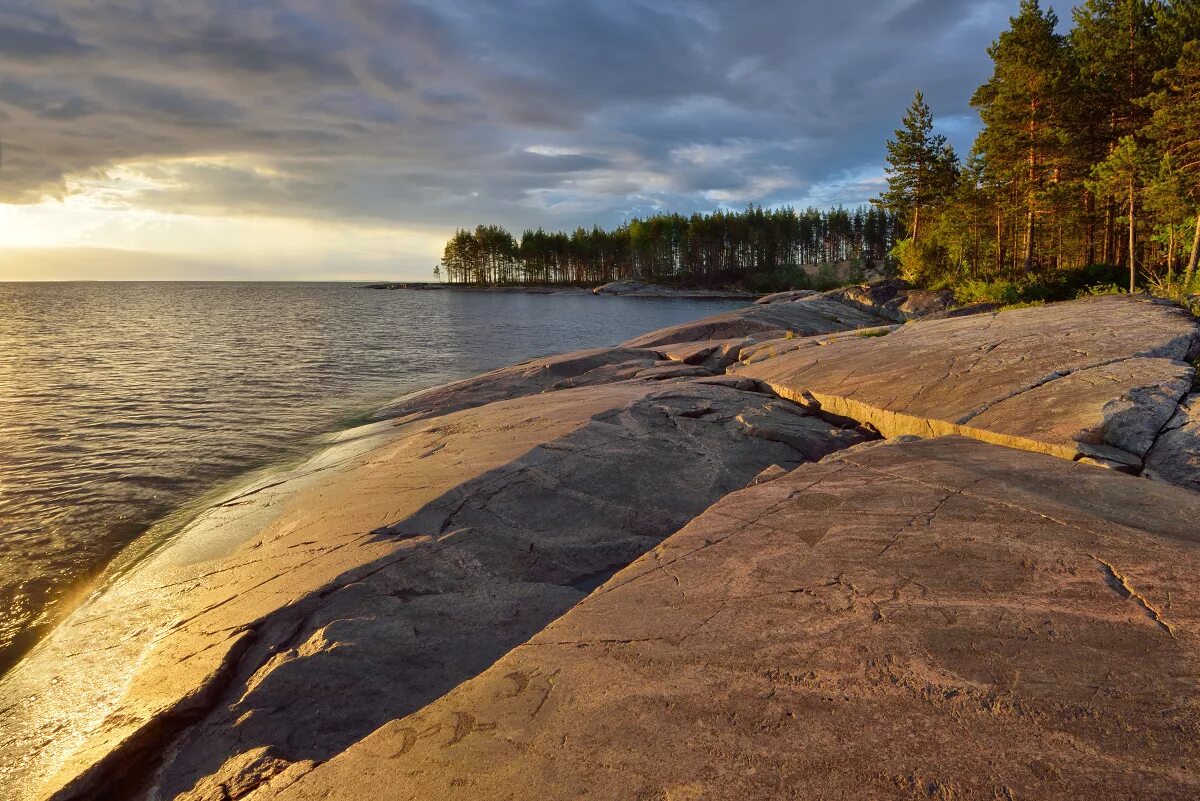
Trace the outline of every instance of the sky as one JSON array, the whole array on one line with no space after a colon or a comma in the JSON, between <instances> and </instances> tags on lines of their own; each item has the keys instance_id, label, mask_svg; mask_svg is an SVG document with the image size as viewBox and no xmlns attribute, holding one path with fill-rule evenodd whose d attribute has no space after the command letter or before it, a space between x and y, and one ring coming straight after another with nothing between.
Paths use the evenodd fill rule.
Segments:
<instances>
[{"instance_id":1,"label":"sky","mask_svg":"<svg viewBox=\"0 0 1200 801\"><path fill-rule=\"evenodd\" d=\"M304 280L429 279L447 237L457 228L497 222L513 230L609 226L660 210L687 213L748 205L857 205L878 193L883 183L885 142L919 87L933 108L938 128L965 154L979 126L968 99L991 72L986 50L1016 11L1016 0L274 0L0 0L0 280L123 279Z\"/></svg>"}]
</instances>

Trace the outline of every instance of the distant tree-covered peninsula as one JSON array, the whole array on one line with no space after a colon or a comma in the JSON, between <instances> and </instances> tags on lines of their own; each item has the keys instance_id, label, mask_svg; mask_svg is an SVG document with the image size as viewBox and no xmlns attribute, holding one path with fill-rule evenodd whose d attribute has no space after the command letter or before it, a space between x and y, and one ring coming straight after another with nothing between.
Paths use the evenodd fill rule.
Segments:
<instances>
[{"instance_id":1,"label":"distant tree-covered peninsula","mask_svg":"<svg viewBox=\"0 0 1200 801\"><path fill-rule=\"evenodd\" d=\"M454 283L504 284L509 283L562 283L593 284L629 278L662 282L670 281L701 285L760 282L802 264L815 264L849 260L883 260L896 240L897 222L893 212L866 206L848 210L840 208L831 211L751 208L743 212L720 211L702 215L665 214L633 220L613 230L579 228L571 234L527 229L518 240L503 228L493 225L458 231L446 245L441 268L447 281Z\"/></svg>"}]
</instances>

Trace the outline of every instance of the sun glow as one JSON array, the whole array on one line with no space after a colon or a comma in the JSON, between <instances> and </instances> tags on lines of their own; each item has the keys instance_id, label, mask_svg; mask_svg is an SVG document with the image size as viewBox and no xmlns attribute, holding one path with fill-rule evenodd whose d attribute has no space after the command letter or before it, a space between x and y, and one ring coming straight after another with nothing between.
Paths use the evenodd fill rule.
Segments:
<instances>
[{"instance_id":1,"label":"sun glow","mask_svg":"<svg viewBox=\"0 0 1200 801\"><path fill-rule=\"evenodd\" d=\"M35 204L0 204L0 280L207 278L278 278L286 276L339 279L413 277L428 280L448 232L443 229L393 226L382 223L326 221L296 216L272 216L223 211L219 209L177 210L153 207L145 201L188 188L181 177L194 168L235 167L260 178L276 177L274 170L233 157L136 162L118 165L98 173L70 177L62 198L46 198Z\"/></svg>"}]
</instances>

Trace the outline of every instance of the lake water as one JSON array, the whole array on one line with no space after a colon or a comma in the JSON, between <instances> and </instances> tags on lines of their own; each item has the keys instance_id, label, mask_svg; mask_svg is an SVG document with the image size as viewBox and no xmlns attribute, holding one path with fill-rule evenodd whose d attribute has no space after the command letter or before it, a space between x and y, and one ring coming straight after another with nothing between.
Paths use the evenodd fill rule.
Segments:
<instances>
[{"instance_id":1,"label":"lake water","mask_svg":"<svg viewBox=\"0 0 1200 801\"><path fill-rule=\"evenodd\" d=\"M322 434L349 426L395 396L538 355L618 342L644 332L736 307L740 302L618 298L605 296L366 290L347 284L277 283L0 283L0 672L31 644L123 549L154 526L166 533L200 508L208 494L250 471L293 460L317 448Z\"/></svg>"}]
</instances>

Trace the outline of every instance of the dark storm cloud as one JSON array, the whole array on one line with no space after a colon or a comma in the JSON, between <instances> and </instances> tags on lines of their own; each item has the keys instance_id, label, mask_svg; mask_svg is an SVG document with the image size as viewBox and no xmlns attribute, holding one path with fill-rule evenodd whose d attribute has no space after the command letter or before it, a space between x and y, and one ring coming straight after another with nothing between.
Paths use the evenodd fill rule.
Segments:
<instances>
[{"instance_id":1,"label":"dark storm cloud","mask_svg":"<svg viewBox=\"0 0 1200 801\"><path fill-rule=\"evenodd\" d=\"M659 207L690 211L751 202L858 202L877 189L869 174L881 166L884 141L919 85L963 148L974 130L967 99L989 70L985 49L1017 3L964 0L767 0L751 3L722 0L447 0L423 2L284 0L0 0L0 129L6 156L0 171L0 200L25 201L63 192L63 176L100 171L115 163L165 160L161 182L149 181L138 202L173 211L228 211L455 226L494 220L516 227L609 223Z\"/></svg>"}]
</instances>

